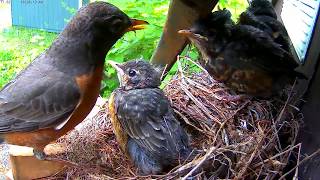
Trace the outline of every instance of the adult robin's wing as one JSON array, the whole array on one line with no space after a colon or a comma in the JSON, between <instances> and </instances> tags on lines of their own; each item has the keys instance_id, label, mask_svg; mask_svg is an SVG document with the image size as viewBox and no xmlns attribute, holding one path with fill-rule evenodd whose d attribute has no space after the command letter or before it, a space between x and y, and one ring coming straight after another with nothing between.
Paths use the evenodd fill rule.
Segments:
<instances>
[{"instance_id":1,"label":"adult robin's wing","mask_svg":"<svg viewBox=\"0 0 320 180\"><path fill-rule=\"evenodd\" d=\"M135 139L138 144L143 147L154 153L161 152L177 152L187 146L187 136L180 126L178 121L174 117L172 113L171 108L167 99L161 91L160 89L145 89L139 90L133 90L125 94L118 94L116 98L116 110L117 116L122 126L131 138Z\"/></svg>"},{"instance_id":2,"label":"adult robin's wing","mask_svg":"<svg viewBox=\"0 0 320 180\"><path fill-rule=\"evenodd\" d=\"M4 87L0 92L0 133L31 131L51 127L58 127L60 124L65 122L78 104L80 97L79 89L74 79L64 73L55 70L52 66L41 63L35 61L26 69L22 72L13 80Z\"/></svg>"}]
</instances>

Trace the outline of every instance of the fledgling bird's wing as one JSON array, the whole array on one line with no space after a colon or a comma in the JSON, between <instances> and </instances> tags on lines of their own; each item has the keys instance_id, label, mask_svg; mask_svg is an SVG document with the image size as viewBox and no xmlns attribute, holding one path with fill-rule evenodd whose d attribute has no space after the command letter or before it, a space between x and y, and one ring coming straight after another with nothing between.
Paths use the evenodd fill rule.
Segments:
<instances>
[{"instance_id":1,"label":"fledgling bird's wing","mask_svg":"<svg viewBox=\"0 0 320 180\"><path fill-rule=\"evenodd\" d=\"M188 143L187 136L173 115L168 100L160 89L152 88L148 89L138 89L129 91L125 94L118 94L115 103L117 116L122 126L128 135L132 138L142 147L153 153L158 153L171 156L186 148Z\"/></svg>"},{"instance_id":2,"label":"fledgling bird's wing","mask_svg":"<svg viewBox=\"0 0 320 180\"><path fill-rule=\"evenodd\" d=\"M270 27L263 21L262 21L256 16L249 11L244 11L246 12L241 13L239 17L239 21L238 24L243 25L250 25L259 29L271 35L269 36L272 36L273 32L271 27ZM271 18L272 17L266 16L267 17ZM271 19L274 21L274 18Z\"/></svg>"},{"instance_id":3,"label":"fledgling bird's wing","mask_svg":"<svg viewBox=\"0 0 320 180\"><path fill-rule=\"evenodd\" d=\"M298 66L298 64L287 51L284 50L279 44L274 42L272 38L266 33L257 28L247 25L238 25L234 27L233 32L234 41L227 46L224 53L227 54L232 52L241 51L246 51L247 57L258 57L251 60L249 64L246 58L244 63L248 65L250 64L254 67L259 67L263 70L270 72L282 72L285 70L289 70L291 71ZM245 47L247 49L241 49ZM235 60L233 63L237 63ZM231 60L234 58L230 58ZM230 51L226 50L229 49Z\"/></svg>"},{"instance_id":4,"label":"fledgling bird's wing","mask_svg":"<svg viewBox=\"0 0 320 180\"><path fill-rule=\"evenodd\" d=\"M281 47L285 50L289 52L290 51L289 44L289 37L287 32L286 29L283 24L276 19L273 18L268 16L257 16L257 18L259 21L264 23L269 26L272 30L272 37L273 37L275 42L281 45Z\"/></svg>"},{"instance_id":5,"label":"fledgling bird's wing","mask_svg":"<svg viewBox=\"0 0 320 180\"><path fill-rule=\"evenodd\" d=\"M238 24L245 25L250 25L255 27L269 34L274 39L276 43L280 43L279 44L283 46L281 47L287 51L289 51L289 38L286 30L283 24L277 20L277 16L271 3L267 1L263 0L255 0L247 10L240 14L239 20Z\"/></svg>"},{"instance_id":6,"label":"fledgling bird's wing","mask_svg":"<svg viewBox=\"0 0 320 180\"><path fill-rule=\"evenodd\" d=\"M72 78L65 74L56 70L51 66L44 63L40 63L37 59L31 64L14 79L5 86L0 92L0 133L31 131L51 127L56 127L67 119L79 102L80 97L80 93L76 83Z\"/></svg>"}]
</instances>

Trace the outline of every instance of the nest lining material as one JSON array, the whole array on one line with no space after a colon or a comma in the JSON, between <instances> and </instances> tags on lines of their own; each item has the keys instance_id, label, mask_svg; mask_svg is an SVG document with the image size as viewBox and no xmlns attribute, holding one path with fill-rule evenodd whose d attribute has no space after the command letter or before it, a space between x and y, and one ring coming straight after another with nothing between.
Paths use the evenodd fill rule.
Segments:
<instances>
[{"instance_id":1,"label":"nest lining material","mask_svg":"<svg viewBox=\"0 0 320 180\"><path fill-rule=\"evenodd\" d=\"M294 144L298 130L300 118L298 109L288 103L292 92L292 88L285 91L286 99L282 100L277 98L266 100L251 98L245 95L235 95L223 84L215 80L204 70L199 73L188 73L188 66L182 66L178 59L179 71L166 86L164 90L171 103L177 117L190 135L192 147L202 152L194 160L183 162L165 175L151 176L142 177L137 175L137 171L121 151L116 141L108 115L107 102L102 102L100 106L96 107L94 115L83 121L77 128L58 140L58 144L66 147L65 153L57 156L58 158L70 161L75 164L62 172L50 178L55 179L63 178L82 179L148 179L152 178L161 179L175 179L181 176L183 180L190 176L205 177L218 177L228 179L277 179L286 176L284 169L288 163L290 154L298 155L294 152L301 147ZM210 172L204 172L201 167L210 161L212 166Z\"/></svg>"}]
</instances>

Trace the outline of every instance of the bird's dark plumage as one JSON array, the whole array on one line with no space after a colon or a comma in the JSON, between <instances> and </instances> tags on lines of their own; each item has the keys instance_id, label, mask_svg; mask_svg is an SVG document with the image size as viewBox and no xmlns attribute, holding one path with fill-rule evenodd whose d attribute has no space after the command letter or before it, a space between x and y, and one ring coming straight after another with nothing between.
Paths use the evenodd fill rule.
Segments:
<instances>
[{"instance_id":1,"label":"bird's dark plumage","mask_svg":"<svg viewBox=\"0 0 320 180\"><path fill-rule=\"evenodd\" d=\"M276 20L277 16L277 15L273 7L272 3L267 0L252 0L248 8L248 11L252 12L253 14L261 16L262 15L263 15L275 18Z\"/></svg>"},{"instance_id":2,"label":"bird's dark plumage","mask_svg":"<svg viewBox=\"0 0 320 180\"><path fill-rule=\"evenodd\" d=\"M134 60L121 65L112 65L117 69L120 81L121 87L115 90L110 100L110 104L109 109L112 117L112 121L117 138L122 148L129 156L132 161L142 174L158 174L164 171L168 168L177 165L180 159L186 158L190 152L187 135L173 115L173 111L168 100L162 91L158 87L160 84L160 73L155 70L149 63L141 60Z\"/></svg>"},{"instance_id":3,"label":"bird's dark plumage","mask_svg":"<svg viewBox=\"0 0 320 180\"><path fill-rule=\"evenodd\" d=\"M136 20L131 19L124 13L116 7L106 2L94 2L80 9L53 43L50 48L40 55L26 68L21 72L11 81L0 90L0 137L9 143L18 145L29 146L41 151L45 145L61 136L70 130L84 119L94 105L99 92L102 75L105 56L114 43L126 32L130 30L134 30L134 25L139 24Z\"/></svg>"},{"instance_id":4,"label":"bird's dark plumage","mask_svg":"<svg viewBox=\"0 0 320 180\"><path fill-rule=\"evenodd\" d=\"M246 25L250 25L255 27L267 33L273 38L275 42L281 45L284 50L289 51L290 51L289 46L289 37L287 32L283 24L277 20L277 16L275 11L271 3L265 0L253 0L248 8L245 12L241 13L239 20L239 24Z\"/></svg>"},{"instance_id":5,"label":"bird's dark plumage","mask_svg":"<svg viewBox=\"0 0 320 180\"><path fill-rule=\"evenodd\" d=\"M296 77L302 77L304 76L294 70L299 65L293 58L290 53L289 48L288 36L283 25L276 19L277 17L271 3L266 0L253 0L247 11L241 14L239 22L235 24L232 22L230 13L227 9L214 12L206 18L198 20L189 30L183 30L179 32L188 37L201 53L202 57L202 63L209 73L219 80L225 82L226 85L239 92L257 96L267 97L279 92L287 85L293 82ZM215 21L220 18L222 21Z\"/></svg>"}]
</instances>

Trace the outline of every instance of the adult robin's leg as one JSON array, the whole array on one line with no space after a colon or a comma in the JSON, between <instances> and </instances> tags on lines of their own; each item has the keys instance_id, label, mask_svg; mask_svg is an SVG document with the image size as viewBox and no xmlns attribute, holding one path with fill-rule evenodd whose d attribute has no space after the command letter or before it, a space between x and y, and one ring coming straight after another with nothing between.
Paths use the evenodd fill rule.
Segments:
<instances>
[{"instance_id":1,"label":"adult robin's leg","mask_svg":"<svg viewBox=\"0 0 320 180\"><path fill-rule=\"evenodd\" d=\"M44 147L46 146L41 146L33 148L33 152L34 156L35 157L40 160L45 160L47 156L44 151Z\"/></svg>"}]
</instances>

